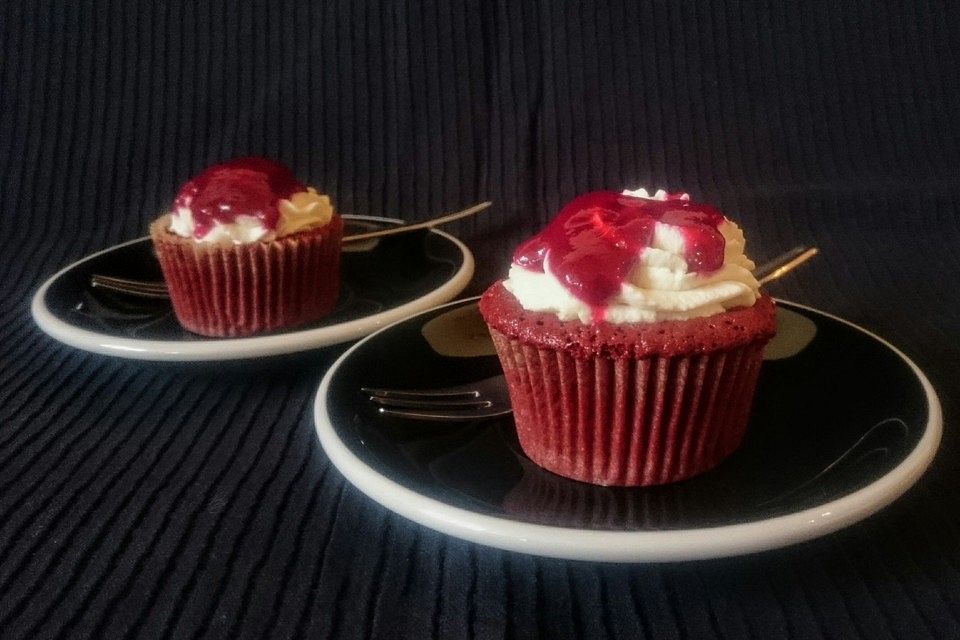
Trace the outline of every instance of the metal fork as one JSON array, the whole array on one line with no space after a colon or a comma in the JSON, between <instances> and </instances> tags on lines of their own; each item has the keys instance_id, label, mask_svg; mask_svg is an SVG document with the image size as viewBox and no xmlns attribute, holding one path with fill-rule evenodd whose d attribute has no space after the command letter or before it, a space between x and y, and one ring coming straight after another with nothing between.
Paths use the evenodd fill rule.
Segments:
<instances>
[{"instance_id":1,"label":"metal fork","mask_svg":"<svg viewBox=\"0 0 960 640\"><path fill-rule=\"evenodd\" d=\"M464 385L432 389L401 390L364 387L360 390L368 396L370 401L378 405L379 413L390 416L435 421L446 421L451 422L493 418L512 413L505 378L503 374Z\"/></svg>"},{"instance_id":2,"label":"metal fork","mask_svg":"<svg viewBox=\"0 0 960 640\"><path fill-rule=\"evenodd\" d=\"M412 223L344 236L341 240L342 244L347 244L355 242L406 233L411 231L436 227L472 215L486 209L492 205L492 201L486 201L474 205L465 209L420 222ZM90 286L138 297L160 299L170 298L165 281L145 281L95 274L90 277Z\"/></svg>"},{"instance_id":3,"label":"metal fork","mask_svg":"<svg viewBox=\"0 0 960 640\"><path fill-rule=\"evenodd\" d=\"M360 391L368 396L370 401L378 405L378 411L382 414L396 417L435 421L455 422L498 417L512 413L505 377L500 375L469 384L435 389L402 390L363 387ZM754 272L760 283L765 284L782 276L817 254L817 248L801 247L794 248L759 266Z\"/></svg>"}]
</instances>

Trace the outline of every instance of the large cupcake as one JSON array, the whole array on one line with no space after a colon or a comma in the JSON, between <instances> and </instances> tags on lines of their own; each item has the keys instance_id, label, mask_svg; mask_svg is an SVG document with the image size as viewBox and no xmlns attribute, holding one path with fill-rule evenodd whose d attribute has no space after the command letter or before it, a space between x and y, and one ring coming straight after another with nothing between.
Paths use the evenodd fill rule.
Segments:
<instances>
[{"instance_id":1,"label":"large cupcake","mask_svg":"<svg viewBox=\"0 0 960 640\"><path fill-rule=\"evenodd\" d=\"M180 187L171 211L150 224L150 232L178 321L189 331L208 336L240 336L292 327L316 320L333 310L339 290L339 269L343 221L334 211L329 198L300 183L286 167L263 158L241 158L210 167Z\"/></svg>"},{"instance_id":2,"label":"large cupcake","mask_svg":"<svg viewBox=\"0 0 960 640\"><path fill-rule=\"evenodd\" d=\"M525 453L537 464L559 475L600 485L638 486L663 484L688 478L714 467L740 445L747 423L764 347L775 331L773 301L760 293L739 227L710 205L692 203L686 194L646 194L646 190L590 193L572 200L542 232L518 247L507 279L493 284L480 299L480 310L489 327L509 385L519 441Z\"/></svg>"}]
</instances>

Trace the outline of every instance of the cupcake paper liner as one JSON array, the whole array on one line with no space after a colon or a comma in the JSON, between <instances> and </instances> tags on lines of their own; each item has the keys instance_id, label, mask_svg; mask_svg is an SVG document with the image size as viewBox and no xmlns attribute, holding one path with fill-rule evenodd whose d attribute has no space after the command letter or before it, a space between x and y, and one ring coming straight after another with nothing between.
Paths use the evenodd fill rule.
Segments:
<instances>
[{"instance_id":1,"label":"cupcake paper liner","mask_svg":"<svg viewBox=\"0 0 960 640\"><path fill-rule=\"evenodd\" d=\"M177 319L188 330L205 336L234 337L292 327L317 320L333 310L339 291L339 269L343 223L337 215L324 227L295 234L272 241L233 245L202 243L177 236L167 231L167 216L151 224L151 234Z\"/></svg>"},{"instance_id":2,"label":"cupcake paper liner","mask_svg":"<svg viewBox=\"0 0 960 640\"><path fill-rule=\"evenodd\" d=\"M766 338L728 349L705 353L641 358L575 358L562 351L533 346L508 337L491 327L492 337L507 378L519 441L525 453L537 464L561 476L600 485L643 486L663 484L688 478L713 468L738 446L745 432Z\"/></svg>"}]
</instances>

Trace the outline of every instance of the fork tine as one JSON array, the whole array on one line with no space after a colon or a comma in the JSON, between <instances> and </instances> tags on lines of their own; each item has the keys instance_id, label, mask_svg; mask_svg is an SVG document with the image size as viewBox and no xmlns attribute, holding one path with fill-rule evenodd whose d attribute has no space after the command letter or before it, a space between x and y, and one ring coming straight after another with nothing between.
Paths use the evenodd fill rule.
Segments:
<instances>
[{"instance_id":1,"label":"fork tine","mask_svg":"<svg viewBox=\"0 0 960 640\"><path fill-rule=\"evenodd\" d=\"M149 281L133 280L96 274L90 277L93 283L110 284L144 290L163 291L167 289L165 283L157 281Z\"/></svg>"},{"instance_id":2,"label":"fork tine","mask_svg":"<svg viewBox=\"0 0 960 640\"><path fill-rule=\"evenodd\" d=\"M373 404L379 405L377 409L381 415L430 421L458 422L492 418L510 414L511 410L507 394L505 377L501 374L493 377L458 386L430 389L386 389L366 387L360 388Z\"/></svg>"},{"instance_id":3,"label":"fork tine","mask_svg":"<svg viewBox=\"0 0 960 640\"><path fill-rule=\"evenodd\" d=\"M90 282L91 286L136 296L150 298L164 299L169 297L167 289L164 283L130 280L95 274L91 277Z\"/></svg>"},{"instance_id":4,"label":"fork tine","mask_svg":"<svg viewBox=\"0 0 960 640\"><path fill-rule=\"evenodd\" d=\"M403 390L362 387L361 392L370 396L372 401L376 398L387 399L395 399L418 400L434 398L447 400L462 399L474 399L479 397L479 392L475 389L464 389L456 387L433 389L425 389Z\"/></svg>"},{"instance_id":5,"label":"fork tine","mask_svg":"<svg viewBox=\"0 0 960 640\"><path fill-rule=\"evenodd\" d=\"M448 410L441 411L392 409L381 406L378 410L380 414L393 417L442 422L462 422L492 418L511 414L511 409L493 408L485 411L476 409L452 411Z\"/></svg>"},{"instance_id":6,"label":"fork tine","mask_svg":"<svg viewBox=\"0 0 960 640\"><path fill-rule=\"evenodd\" d=\"M370 396L370 400L374 403L384 407L407 408L413 409L434 410L478 409L489 408L493 404L488 400L472 399L456 400L424 398L416 399L406 399L402 398Z\"/></svg>"}]
</instances>

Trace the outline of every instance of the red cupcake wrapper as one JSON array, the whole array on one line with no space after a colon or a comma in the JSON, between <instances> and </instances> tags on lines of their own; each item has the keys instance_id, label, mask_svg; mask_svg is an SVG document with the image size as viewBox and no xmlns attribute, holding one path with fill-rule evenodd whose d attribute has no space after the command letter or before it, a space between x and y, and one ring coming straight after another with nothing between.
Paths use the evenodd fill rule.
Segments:
<instances>
[{"instance_id":1,"label":"red cupcake wrapper","mask_svg":"<svg viewBox=\"0 0 960 640\"><path fill-rule=\"evenodd\" d=\"M713 468L738 446L746 429L766 338L726 350L686 356L612 359L601 357L576 359L562 351L535 347L510 338L491 327L491 334L507 378L519 441L525 453L537 464L559 475L599 485L642 486L663 484L688 478Z\"/></svg>"},{"instance_id":2,"label":"red cupcake wrapper","mask_svg":"<svg viewBox=\"0 0 960 640\"><path fill-rule=\"evenodd\" d=\"M167 231L165 216L151 224L151 234L177 319L187 330L207 336L234 337L292 327L316 320L333 310L339 291L339 269L343 223L337 215L326 226L271 241L236 245L202 243L179 237Z\"/></svg>"}]
</instances>

